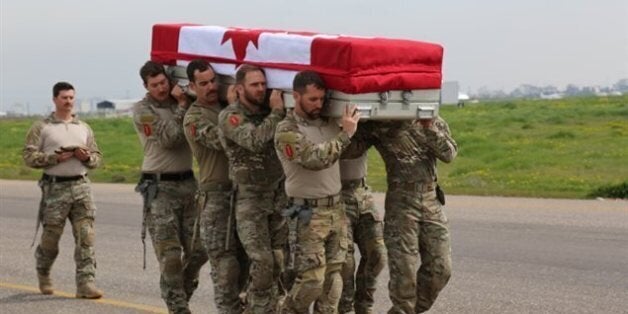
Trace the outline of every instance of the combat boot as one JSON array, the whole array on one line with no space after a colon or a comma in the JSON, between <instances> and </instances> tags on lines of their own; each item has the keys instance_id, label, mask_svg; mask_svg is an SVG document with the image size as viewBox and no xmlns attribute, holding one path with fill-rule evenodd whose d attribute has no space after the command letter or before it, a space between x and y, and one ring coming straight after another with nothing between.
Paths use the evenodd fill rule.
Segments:
<instances>
[{"instance_id":1,"label":"combat boot","mask_svg":"<svg viewBox=\"0 0 628 314\"><path fill-rule=\"evenodd\" d=\"M47 275L43 275L38 273L39 288L41 293L45 295L48 295L53 294L53 286L49 274Z\"/></svg>"},{"instance_id":2,"label":"combat boot","mask_svg":"<svg viewBox=\"0 0 628 314\"><path fill-rule=\"evenodd\" d=\"M78 298L97 299L102 297L103 296L103 292L95 287L95 286L94 282L88 281L89 282L80 283L77 288L76 298L77 297Z\"/></svg>"}]
</instances>

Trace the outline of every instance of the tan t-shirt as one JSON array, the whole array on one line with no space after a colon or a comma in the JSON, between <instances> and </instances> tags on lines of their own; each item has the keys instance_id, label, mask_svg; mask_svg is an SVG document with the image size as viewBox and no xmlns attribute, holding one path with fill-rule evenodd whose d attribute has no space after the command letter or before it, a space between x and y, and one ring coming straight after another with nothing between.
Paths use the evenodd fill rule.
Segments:
<instances>
[{"instance_id":1,"label":"tan t-shirt","mask_svg":"<svg viewBox=\"0 0 628 314\"><path fill-rule=\"evenodd\" d=\"M184 122L184 129L185 135L199 166L199 186L201 189L209 183L229 183L229 169L228 160L225 154L219 138L218 117L220 110L219 105L209 107L203 107L194 102L185 115Z\"/></svg>"},{"instance_id":2,"label":"tan t-shirt","mask_svg":"<svg viewBox=\"0 0 628 314\"><path fill-rule=\"evenodd\" d=\"M357 158L353 159L340 159L340 170L341 180L356 180L361 179L365 177L367 173L367 155L365 152L363 155Z\"/></svg>"},{"instance_id":3,"label":"tan t-shirt","mask_svg":"<svg viewBox=\"0 0 628 314\"><path fill-rule=\"evenodd\" d=\"M289 197L308 198L321 198L338 194L341 189L340 173L338 160L343 150L350 142L348 134L340 129L336 121L319 119L315 120L307 120L298 116L294 112L287 115L285 119L279 124L275 137L275 146L286 176L286 192Z\"/></svg>"},{"instance_id":4,"label":"tan t-shirt","mask_svg":"<svg viewBox=\"0 0 628 314\"><path fill-rule=\"evenodd\" d=\"M189 146L185 138L182 125L185 110L179 107L173 99L162 103L158 102L148 95L144 99L135 104L133 110L133 114L134 124L144 151L144 156L142 167L142 172L161 173L180 172L192 169L192 154Z\"/></svg>"},{"instance_id":5,"label":"tan t-shirt","mask_svg":"<svg viewBox=\"0 0 628 314\"><path fill-rule=\"evenodd\" d=\"M88 169L93 169L100 165L102 157L95 140L94 134L91 128L84 122L79 120L77 116L73 116L72 122L65 122L57 119L53 114L43 120L35 122L27 134L23 157L28 166L36 168L45 168L44 172L49 175L56 176L68 176L85 175ZM63 162L59 163L56 151L63 147L69 147L72 146L80 146L88 149L90 157L87 161L81 161L77 158L73 157Z\"/></svg>"}]
</instances>

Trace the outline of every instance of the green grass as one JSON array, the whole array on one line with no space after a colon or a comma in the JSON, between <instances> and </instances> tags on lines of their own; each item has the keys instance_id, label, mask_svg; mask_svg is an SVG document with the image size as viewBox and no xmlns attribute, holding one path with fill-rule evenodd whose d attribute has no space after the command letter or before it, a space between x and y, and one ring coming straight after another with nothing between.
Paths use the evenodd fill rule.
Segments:
<instances>
[{"instance_id":1,"label":"green grass","mask_svg":"<svg viewBox=\"0 0 628 314\"><path fill-rule=\"evenodd\" d=\"M104 156L104 165L89 174L92 181L101 182L122 182L133 183L138 181L142 159L141 147L130 118L121 118L109 119L97 118L95 119L86 119L94 131L97 143ZM9 120L5 119L0 121L0 178L13 179L38 179L41 175L41 170L32 169L26 166L22 159L22 149L26 134L34 120L30 119Z\"/></svg>"},{"instance_id":2,"label":"green grass","mask_svg":"<svg viewBox=\"0 0 628 314\"><path fill-rule=\"evenodd\" d=\"M628 178L628 96L621 97L581 98L559 100L527 100L470 104L463 108L441 107L441 114L448 122L459 147L458 157L450 164L439 163L439 181L448 194L583 198L602 187L622 185ZM129 118L114 119L93 119L87 120L95 131L98 143L105 157L105 166L90 174L94 181L107 182L137 182L142 157L139 142ZM40 171L29 169L22 163L21 150L26 132L33 120L0 120L0 177L12 179L34 179L40 176ZM369 154L369 182L375 190L385 191L385 170L381 159L374 149Z\"/></svg>"}]
</instances>

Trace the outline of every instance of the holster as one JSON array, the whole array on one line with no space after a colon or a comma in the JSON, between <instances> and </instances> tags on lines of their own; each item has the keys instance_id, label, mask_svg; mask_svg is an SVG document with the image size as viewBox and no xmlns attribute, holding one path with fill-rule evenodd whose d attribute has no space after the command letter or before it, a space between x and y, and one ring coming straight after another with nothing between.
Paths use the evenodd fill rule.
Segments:
<instances>
[{"instance_id":1,"label":"holster","mask_svg":"<svg viewBox=\"0 0 628 314\"><path fill-rule=\"evenodd\" d=\"M237 199L238 185L234 183L233 188L233 189L230 196L230 203L228 219L227 224L227 233L225 239L225 250L228 250L230 246L230 243L233 231L232 228L233 228L236 212L235 214Z\"/></svg>"},{"instance_id":2,"label":"holster","mask_svg":"<svg viewBox=\"0 0 628 314\"><path fill-rule=\"evenodd\" d=\"M437 185L436 188L436 192L437 198L442 205L445 205L445 194L443 190L441 189L439 185Z\"/></svg>"},{"instance_id":3,"label":"holster","mask_svg":"<svg viewBox=\"0 0 628 314\"><path fill-rule=\"evenodd\" d=\"M40 226L43 222L43 213L45 206L45 200L47 196L49 185L45 180L42 179L38 181L38 186L40 187L42 194L41 192L41 197L37 216L36 221L36 228L32 243L31 242L31 247L33 247L36 241L37 236Z\"/></svg>"},{"instance_id":4,"label":"holster","mask_svg":"<svg viewBox=\"0 0 628 314\"><path fill-rule=\"evenodd\" d=\"M287 208L282 211L282 215L288 219L288 229L289 231L288 236L289 252L287 270L294 270L296 256L297 246L298 229L299 221L302 221L304 225L308 225L311 219L313 211L311 207L303 205L297 205L293 204Z\"/></svg>"},{"instance_id":5,"label":"holster","mask_svg":"<svg viewBox=\"0 0 628 314\"><path fill-rule=\"evenodd\" d=\"M147 217L150 212L150 207L152 202L157 195L158 191L158 181L150 179L141 179L138 184L135 188L135 191L141 194L143 198L143 213L141 235L141 239L143 246L143 269L146 269L146 246L145 242L146 234L147 221Z\"/></svg>"}]
</instances>

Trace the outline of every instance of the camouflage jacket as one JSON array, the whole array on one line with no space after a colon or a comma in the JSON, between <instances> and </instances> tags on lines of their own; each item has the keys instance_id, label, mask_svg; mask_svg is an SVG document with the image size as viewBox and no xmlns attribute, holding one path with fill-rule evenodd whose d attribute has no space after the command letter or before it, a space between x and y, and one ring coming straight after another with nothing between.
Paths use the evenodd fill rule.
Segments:
<instances>
[{"instance_id":1,"label":"camouflage jacket","mask_svg":"<svg viewBox=\"0 0 628 314\"><path fill-rule=\"evenodd\" d=\"M53 113L42 120L34 122L27 134L25 145L23 149L23 158L27 166L35 168L45 168L47 172L52 171L51 175L70 175L85 174L86 168L91 169L96 168L102 163L102 155L98 147L92 130L87 123L79 120L78 116L74 115L73 120L63 127L61 125L65 123L57 119ZM58 155L55 151L62 146L80 146L85 147L89 150L90 158L86 161L82 162L75 158L73 158L61 164L58 161ZM59 169L61 173L55 173L53 168L68 168L66 169Z\"/></svg>"},{"instance_id":2,"label":"camouflage jacket","mask_svg":"<svg viewBox=\"0 0 628 314\"><path fill-rule=\"evenodd\" d=\"M285 115L283 110L264 111L259 113L253 113L240 103L236 102L223 109L219 115L220 140L229 161L229 172L231 180L238 184L268 186L279 181L283 176L283 170L274 149L273 140L276 127L279 122Z\"/></svg>"},{"instance_id":3,"label":"camouflage jacket","mask_svg":"<svg viewBox=\"0 0 628 314\"><path fill-rule=\"evenodd\" d=\"M421 126L418 121L369 121L368 132L364 132L361 138L366 142L374 145L382 157L386 166L388 183L415 182L431 183L436 181L437 177L436 164L437 159L447 163L453 160L457 153L457 145L451 136L447 123L442 118L437 118L430 128L426 129Z\"/></svg>"}]
</instances>

